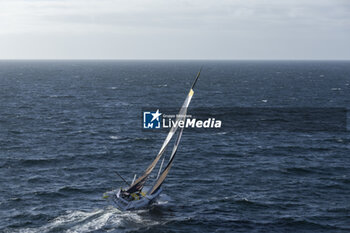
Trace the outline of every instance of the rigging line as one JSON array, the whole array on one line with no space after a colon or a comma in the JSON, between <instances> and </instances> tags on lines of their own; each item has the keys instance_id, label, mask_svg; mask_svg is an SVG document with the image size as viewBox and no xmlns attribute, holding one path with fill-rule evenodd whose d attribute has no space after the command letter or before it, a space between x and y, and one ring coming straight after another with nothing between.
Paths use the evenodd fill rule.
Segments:
<instances>
[{"instance_id":1,"label":"rigging line","mask_svg":"<svg viewBox=\"0 0 350 233\"><path fill-rule=\"evenodd\" d=\"M115 171L116 174L129 186L130 184L116 171Z\"/></svg>"}]
</instances>

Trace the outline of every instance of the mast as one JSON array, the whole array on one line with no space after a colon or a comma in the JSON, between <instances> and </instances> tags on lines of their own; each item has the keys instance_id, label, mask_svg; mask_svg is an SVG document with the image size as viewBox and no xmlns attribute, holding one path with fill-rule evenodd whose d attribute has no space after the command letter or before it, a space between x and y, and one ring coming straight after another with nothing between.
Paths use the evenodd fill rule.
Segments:
<instances>
[{"instance_id":1,"label":"mast","mask_svg":"<svg viewBox=\"0 0 350 233\"><path fill-rule=\"evenodd\" d=\"M173 126L170 130L165 140L164 141L162 146L156 157L150 165L148 166L143 175L138 178L127 190L128 193L133 193L139 191L141 191L144 185L150 174L155 167L157 163L164 153L170 141L176 132L178 128L178 124L175 125L177 126ZM184 102L176 118L176 122L183 120L185 120L188 107L194 93L193 89L200 75L201 69L198 73ZM168 166L170 171L171 164L169 165L170 161L172 161L173 158L176 152L176 149L175 152L172 156L166 168L164 170L168 168ZM180 138L178 138L178 142L180 140L183 129L182 127ZM160 178L158 179L161 179L164 172L163 172Z\"/></svg>"}]
</instances>

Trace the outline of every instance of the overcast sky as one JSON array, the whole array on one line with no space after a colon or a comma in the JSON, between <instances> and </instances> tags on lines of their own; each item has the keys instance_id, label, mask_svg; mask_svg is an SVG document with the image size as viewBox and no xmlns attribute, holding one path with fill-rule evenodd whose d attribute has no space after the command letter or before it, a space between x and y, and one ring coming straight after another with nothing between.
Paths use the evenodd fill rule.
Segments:
<instances>
[{"instance_id":1,"label":"overcast sky","mask_svg":"<svg viewBox=\"0 0 350 233\"><path fill-rule=\"evenodd\" d=\"M0 59L350 59L350 0L0 0Z\"/></svg>"}]
</instances>

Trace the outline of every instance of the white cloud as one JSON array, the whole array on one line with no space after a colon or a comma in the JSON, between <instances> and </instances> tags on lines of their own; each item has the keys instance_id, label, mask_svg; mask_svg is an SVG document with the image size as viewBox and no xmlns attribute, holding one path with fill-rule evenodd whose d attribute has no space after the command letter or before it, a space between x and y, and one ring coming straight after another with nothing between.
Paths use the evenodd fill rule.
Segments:
<instances>
[{"instance_id":1,"label":"white cloud","mask_svg":"<svg viewBox=\"0 0 350 233\"><path fill-rule=\"evenodd\" d=\"M339 50L339 57L343 58L347 50L340 51L340 46L350 37L350 7L347 0L264 0L147 0L0 0L0 41L0 51L6 51L11 54L1 53L1 58L21 56L26 57L46 57L51 56L59 58L180 58L261 58L327 58L327 48ZM59 46L61 50L55 50L54 46L47 46L45 51L41 50L46 40ZM82 49L73 49L83 45L76 42L83 39L90 42ZM28 48L24 36L32 43L32 47L37 49L35 54ZM311 52L305 53L306 49L296 49L310 43ZM143 46L152 47L152 53L147 49ZM200 55L196 57L190 56L195 52ZM91 53L85 51L89 45ZM15 51L19 46L23 51ZM287 42L293 49L286 47ZM90 47L101 49L96 51Z\"/></svg>"}]
</instances>

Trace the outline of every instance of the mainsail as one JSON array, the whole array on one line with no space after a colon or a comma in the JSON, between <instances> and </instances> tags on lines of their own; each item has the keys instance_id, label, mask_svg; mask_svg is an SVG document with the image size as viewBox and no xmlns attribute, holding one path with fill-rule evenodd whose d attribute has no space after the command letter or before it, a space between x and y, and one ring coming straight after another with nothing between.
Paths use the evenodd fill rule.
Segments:
<instances>
[{"instance_id":1,"label":"mainsail","mask_svg":"<svg viewBox=\"0 0 350 233\"><path fill-rule=\"evenodd\" d=\"M133 192L141 191L147 179L152 171L155 167L157 163L164 153L169 143L179 127L176 123L170 130L165 140L164 141L162 146L156 157L153 161L148 167L145 171L143 175L138 178L127 190L128 193L135 193ZM177 147L182 135L183 127L182 127L179 133L174 146L169 162L150 192L154 192L161 185L165 178L171 167L172 162L176 153ZM176 118L176 122L183 121L186 119L187 109L194 93L193 89L200 75L201 69L197 75L193 84Z\"/></svg>"}]
</instances>

